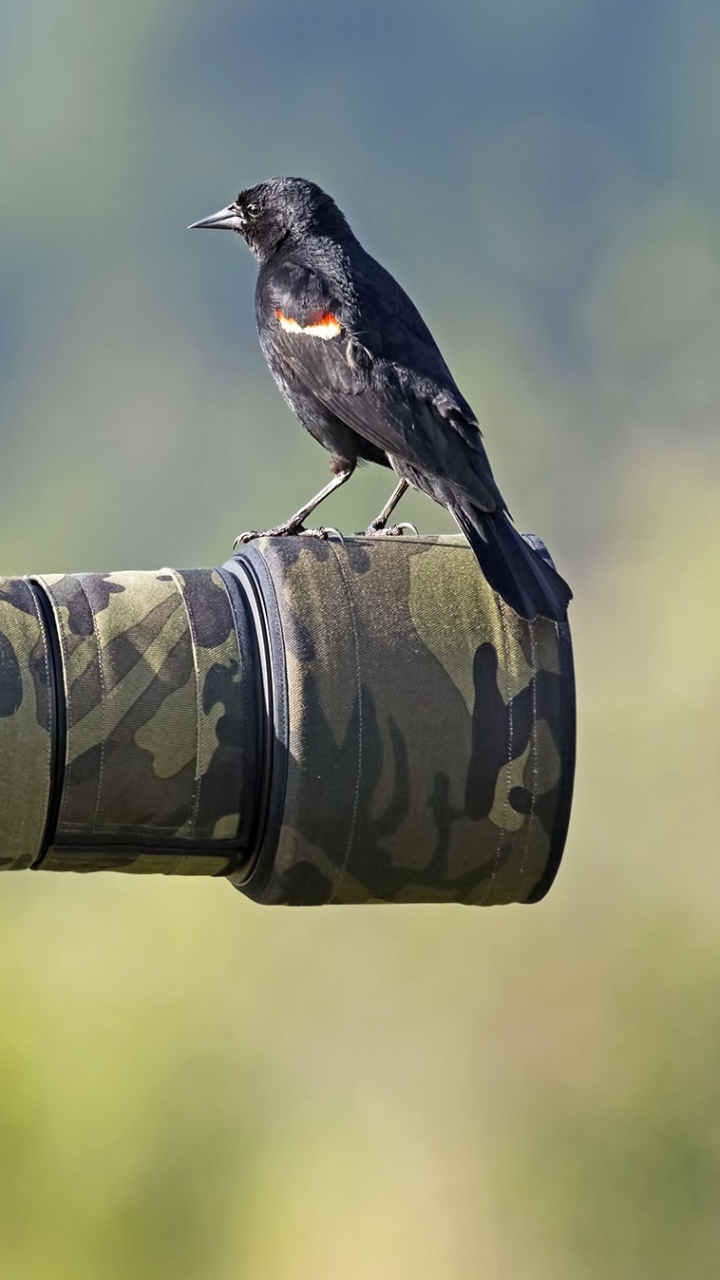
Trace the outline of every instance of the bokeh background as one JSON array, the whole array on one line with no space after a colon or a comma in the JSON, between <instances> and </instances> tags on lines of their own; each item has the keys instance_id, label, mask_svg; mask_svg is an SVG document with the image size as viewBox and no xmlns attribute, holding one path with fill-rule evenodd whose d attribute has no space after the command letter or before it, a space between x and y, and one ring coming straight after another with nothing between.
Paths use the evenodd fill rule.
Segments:
<instances>
[{"instance_id":1,"label":"bokeh background","mask_svg":"<svg viewBox=\"0 0 720 1280\"><path fill-rule=\"evenodd\" d=\"M361 5L287 0L6 0L0 11L0 540L2 573L220 564L238 530L277 522L326 480L327 459L289 416L264 367L253 330L254 264L239 240L184 230L260 178L289 171L328 186L365 242L411 290L483 424L498 479L521 526L543 534L573 585L580 724L576 802L563 869L541 906L490 911L439 907L287 911L254 907L223 882L18 874L0 881L0 1274L16 1280L233 1280L244 1275L282 1280L577 1280L714 1280L720 1273L720 542L720 147L720 10L713 0L371 0ZM324 509L323 520L359 529L386 498L387 477L367 470ZM401 508L426 531L449 528L439 509L416 497Z\"/></svg>"}]
</instances>

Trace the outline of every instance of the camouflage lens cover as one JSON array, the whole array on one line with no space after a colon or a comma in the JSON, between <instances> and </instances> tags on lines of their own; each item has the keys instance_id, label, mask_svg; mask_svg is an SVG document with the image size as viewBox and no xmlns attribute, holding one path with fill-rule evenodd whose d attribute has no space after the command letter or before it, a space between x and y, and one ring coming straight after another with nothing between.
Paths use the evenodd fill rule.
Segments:
<instances>
[{"instance_id":1,"label":"camouflage lens cover","mask_svg":"<svg viewBox=\"0 0 720 1280\"><path fill-rule=\"evenodd\" d=\"M238 557L251 567L265 597L272 654L276 742L274 770L283 774L279 836L268 835L253 872L232 877L245 893L261 902L293 904L446 901L483 905L536 901L551 885L562 853L569 816L574 765L574 689L569 631L543 618L528 623L509 610L485 582L463 538L348 538L343 542L297 537L260 539Z\"/></svg>"},{"instance_id":2,"label":"camouflage lens cover","mask_svg":"<svg viewBox=\"0 0 720 1280\"><path fill-rule=\"evenodd\" d=\"M33 580L0 578L0 869L99 870L225 875L258 902L291 904L450 901L484 905L536 901L551 885L563 850L570 808L574 762L574 691L569 630L540 618L529 624L512 613L488 586L463 538L360 538L338 540L261 538L221 569L46 576Z\"/></svg>"},{"instance_id":3,"label":"camouflage lens cover","mask_svg":"<svg viewBox=\"0 0 720 1280\"><path fill-rule=\"evenodd\" d=\"M237 634L226 586L217 570L165 571L54 575L36 579L51 603L61 649L66 711L65 773L56 833L41 867L50 870L118 870L180 874L222 874L236 866L244 744L243 673Z\"/></svg>"},{"instance_id":4,"label":"camouflage lens cover","mask_svg":"<svg viewBox=\"0 0 720 1280\"><path fill-rule=\"evenodd\" d=\"M30 867L40 854L47 823L51 789L54 739L48 644L38 601L30 584L23 578L0 578L0 871Z\"/></svg>"}]
</instances>

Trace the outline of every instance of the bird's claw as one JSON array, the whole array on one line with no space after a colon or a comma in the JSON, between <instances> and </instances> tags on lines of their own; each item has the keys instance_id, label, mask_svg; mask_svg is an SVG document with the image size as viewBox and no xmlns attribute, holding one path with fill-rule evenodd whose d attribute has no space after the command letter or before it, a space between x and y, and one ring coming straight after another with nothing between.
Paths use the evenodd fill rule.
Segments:
<instances>
[{"instance_id":1,"label":"bird's claw","mask_svg":"<svg viewBox=\"0 0 720 1280\"><path fill-rule=\"evenodd\" d=\"M285 524L263 531L250 530L240 533L233 542L233 551L257 538L276 537L301 536L324 540L333 536L344 546L344 537L340 530L334 527L320 527L308 529L301 525L291 524Z\"/></svg>"},{"instance_id":2,"label":"bird's claw","mask_svg":"<svg viewBox=\"0 0 720 1280\"><path fill-rule=\"evenodd\" d=\"M232 547L234 551L238 549L241 546L260 536L259 531L244 531L237 535L233 542Z\"/></svg>"},{"instance_id":3,"label":"bird's claw","mask_svg":"<svg viewBox=\"0 0 720 1280\"><path fill-rule=\"evenodd\" d=\"M328 527L322 526L317 528L307 529L302 529L298 531L301 535L322 540L326 540L332 535L336 537L343 546L345 541L344 536L341 531L334 527Z\"/></svg>"},{"instance_id":4,"label":"bird's claw","mask_svg":"<svg viewBox=\"0 0 720 1280\"><path fill-rule=\"evenodd\" d=\"M371 524L360 536L375 537L392 537L403 536L404 530L408 530L416 536L420 536L417 528L412 522L401 522L389 527L378 527Z\"/></svg>"},{"instance_id":5,"label":"bird's claw","mask_svg":"<svg viewBox=\"0 0 720 1280\"><path fill-rule=\"evenodd\" d=\"M286 524L274 527L264 531L259 531L251 530L240 533L235 539L233 543L233 550L254 540L263 537L277 537L292 536L306 532L302 526Z\"/></svg>"}]
</instances>

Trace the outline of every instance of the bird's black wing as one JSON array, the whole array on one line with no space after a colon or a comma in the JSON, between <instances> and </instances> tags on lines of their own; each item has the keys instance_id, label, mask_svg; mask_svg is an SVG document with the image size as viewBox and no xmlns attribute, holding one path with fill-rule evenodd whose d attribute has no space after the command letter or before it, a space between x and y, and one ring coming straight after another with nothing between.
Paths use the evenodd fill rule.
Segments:
<instances>
[{"instance_id":1,"label":"bird's black wing","mask_svg":"<svg viewBox=\"0 0 720 1280\"><path fill-rule=\"evenodd\" d=\"M463 492L481 511L504 509L474 416L456 388L440 354L418 313L390 276L395 293L385 288L375 288L363 307L343 300L320 272L288 260L257 281L256 308L261 341L268 358L282 362L319 401L355 432L421 475L436 477ZM408 305L394 305L399 296Z\"/></svg>"}]
</instances>

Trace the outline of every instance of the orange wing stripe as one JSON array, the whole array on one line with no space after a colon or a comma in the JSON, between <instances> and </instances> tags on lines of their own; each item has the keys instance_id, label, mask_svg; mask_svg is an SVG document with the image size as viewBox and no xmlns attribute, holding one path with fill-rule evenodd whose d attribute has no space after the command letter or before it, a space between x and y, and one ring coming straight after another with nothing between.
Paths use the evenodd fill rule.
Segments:
<instances>
[{"instance_id":1,"label":"orange wing stripe","mask_svg":"<svg viewBox=\"0 0 720 1280\"><path fill-rule=\"evenodd\" d=\"M342 326L336 316L329 312L325 313L308 325L302 326L294 318L286 316L278 307L276 314L281 327L288 332L302 333L326 340L339 336L342 330Z\"/></svg>"}]
</instances>

